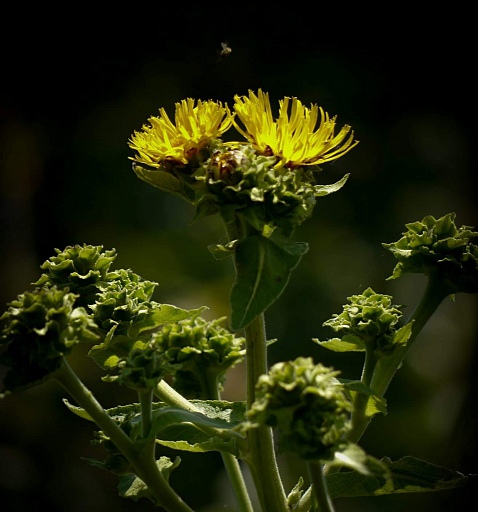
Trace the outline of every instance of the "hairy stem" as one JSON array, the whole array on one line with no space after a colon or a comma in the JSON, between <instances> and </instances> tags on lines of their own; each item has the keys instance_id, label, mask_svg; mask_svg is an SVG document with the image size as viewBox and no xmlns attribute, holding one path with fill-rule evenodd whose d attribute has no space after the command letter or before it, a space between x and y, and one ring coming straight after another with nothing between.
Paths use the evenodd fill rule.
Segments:
<instances>
[{"instance_id":1,"label":"hairy stem","mask_svg":"<svg viewBox=\"0 0 478 512\"><path fill-rule=\"evenodd\" d=\"M334 512L334 507L328 491L324 472L320 462L308 461L307 465L310 481L311 479L313 496L317 504L317 510L320 512Z\"/></svg>"},{"instance_id":2,"label":"hairy stem","mask_svg":"<svg viewBox=\"0 0 478 512\"><path fill-rule=\"evenodd\" d=\"M248 462L262 508L264 512L284 512L289 510L286 496L284 491L277 464L273 439L272 428L261 426L248 431L249 452ZM264 317L262 313L252 321L245 329L246 347L247 391L247 409L249 410L255 399L255 385L260 375L267 373L267 353Z\"/></svg>"},{"instance_id":3,"label":"hairy stem","mask_svg":"<svg viewBox=\"0 0 478 512\"><path fill-rule=\"evenodd\" d=\"M87 413L98 426L111 440L129 461L138 477L146 484L154 496L157 503L169 512L194 512L191 508L178 496L161 473L154 459L149 451L147 453L138 449L130 439L112 419L95 398L89 389L88 390L64 359L61 366L53 376Z\"/></svg>"}]
</instances>

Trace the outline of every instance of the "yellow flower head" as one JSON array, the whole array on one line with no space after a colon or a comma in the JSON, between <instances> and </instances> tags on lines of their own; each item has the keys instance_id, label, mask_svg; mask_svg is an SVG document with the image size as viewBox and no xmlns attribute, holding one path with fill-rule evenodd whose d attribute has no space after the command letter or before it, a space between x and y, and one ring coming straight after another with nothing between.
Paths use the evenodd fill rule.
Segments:
<instances>
[{"instance_id":1,"label":"yellow flower head","mask_svg":"<svg viewBox=\"0 0 478 512\"><path fill-rule=\"evenodd\" d=\"M268 94L259 89L257 97L253 92L249 90L249 97L236 95L234 109L244 126L244 130L233 119L232 121L237 130L260 152L269 155L274 154L278 159L276 166L299 167L305 165L317 165L337 159L355 146L359 142L353 140L354 134L349 125L344 125L338 134L334 134L336 116L331 118L322 108L312 104L310 109L306 107L296 98L285 97L279 104L279 118L273 120ZM318 128L315 129L320 111L320 122Z\"/></svg>"},{"instance_id":2,"label":"yellow flower head","mask_svg":"<svg viewBox=\"0 0 478 512\"><path fill-rule=\"evenodd\" d=\"M207 146L212 139L218 137L231 127L233 117L226 104L223 108L222 103L209 100L204 102L198 99L196 107L194 99L189 98L175 104L175 125L171 122L164 108L160 108L160 117L152 117L148 119L149 125L144 124L141 131L135 131L129 140L128 145L138 152L134 157L128 157L136 162L146 164L152 167L161 167L165 161L171 161L180 164L186 164L202 149Z\"/></svg>"}]
</instances>

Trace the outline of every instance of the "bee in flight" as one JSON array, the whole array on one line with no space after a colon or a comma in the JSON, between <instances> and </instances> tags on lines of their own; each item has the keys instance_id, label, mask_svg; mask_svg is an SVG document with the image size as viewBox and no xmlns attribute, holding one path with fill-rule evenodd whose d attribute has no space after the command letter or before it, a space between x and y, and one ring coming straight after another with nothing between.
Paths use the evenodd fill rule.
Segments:
<instances>
[{"instance_id":1,"label":"bee in flight","mask_svg":"<svg viewBox=\"0 0 478 512\"><path fill-rule=\"evenodd\" d=\"M221 50L218 51L218 55L219 55L218 61L225 57L229 56L231 54L232 50L227 43L223 42L221 42Z\"/></svg>"}]
</instances>

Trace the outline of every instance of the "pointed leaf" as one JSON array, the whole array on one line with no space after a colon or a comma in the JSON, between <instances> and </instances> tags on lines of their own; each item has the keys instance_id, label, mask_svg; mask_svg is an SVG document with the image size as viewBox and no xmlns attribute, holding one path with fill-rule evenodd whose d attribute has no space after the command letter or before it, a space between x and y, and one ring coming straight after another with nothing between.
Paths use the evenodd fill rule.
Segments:
<instances>
[{"instance_id":1,"label":"pointed leaf","mask_svg":"<svg viewBox=\"0 0 478 512\"><path fill-rule=\"evenodd\" d=\"M363 341L359 337L353 334L348 334L340 338L333 338L326 341L321 341L315 337L311 340L318 344L322 347L336 352L364 351L365 351L365 346L364 348Z\"/></svg>"},{"instance_id":2,"label":"pointed leaf","mask_svg":"<svg viewBox=\"0 0 478 512\"><path fill-rule=\"evenodd\" d=\"M281 294L287 285L291 272L298 264L302 256L307 250L307 244L277 243L260 235L253 235L238 243L235 255L237 273L235 282L231 291L231 304L232 308L231 321L232 329L238 330L246 326L257 316L265 311Z\"/></svg>"},{"instance_id":3,"label":"pointed leaf","mask_svg":"<svg viewBox=\"0 0 478 512\"><path fill-rule=\"evenodd\" d=\"M337 182L333 184L327 185L314 185L314 194L316 197L320 197L328 195L337 191L341 189L345 184L351 173L347 173L342 179Z\"/></svg>"},{"instance_id":4,"label":"pointed leaf","mask_svg":"<svg viewBox=\"0 0 478 512\"><path fill-rule=\"evenodd\" d=\"M327 483L332 498L345 497L371 496L402 493L429 492L457 488L476 482L478 475L463 475L462 473L444 468L413 457L408 456L394 462L387 458L381 460L387 466L390 472L390 478L384 483L382 479L375 476L367 476L353 471L337 473L327 475Z\"/></svg>"}]
</instances>

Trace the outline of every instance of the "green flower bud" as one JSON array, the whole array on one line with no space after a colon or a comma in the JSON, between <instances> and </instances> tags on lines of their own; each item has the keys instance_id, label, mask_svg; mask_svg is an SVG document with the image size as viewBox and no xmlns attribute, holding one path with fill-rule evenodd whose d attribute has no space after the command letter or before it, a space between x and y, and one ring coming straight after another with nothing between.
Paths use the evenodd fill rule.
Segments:
<instances>
[{"instance_id":1,"label":"green flower bud","mask_svg":"<svg viewBox=\"0 0 478 512\"><path fill-rule=\"evenodd\" d=\"M260 377L256 386L256 399L248 413L249 429L261 425L277 428L279 448L282 452L296 452L301 458L325 461L333 459L335 453L344 443L344 437L350 428L350 414L352 407L344 392L343 387L337 379L339 372L320 364L314 365L312 358L300 357L293 361L277 363L270 370L268 374Z\"/></svg>"},{"instance_id":2,"label":"green flower bud","mask_svg":"<svg viewBox=\"0 0 478 512\"><path fill-rule=\"evenodd\" d=\"M56 249L57 255L50 258L41 265L42 269L47 270L34 285L41 286L56 286L60 288L68 287L71 292L78 294L77 305L85 307L93 303L99 288L108 278L109 267L116 257L116 249L102 252L103 246L93 246L84 244L83 246L78 245L66 247L63 251Z\"/></svg>"},{"instance_id":3,"label":"green flower bud","mask_svg":"<svg viewBox=\"0 0 478 512\"><path fill-rule=\"evenodd\" d=\"M291 169L287 167L277 167L276 157L258 153L251 145L236 145L218 144L214 148L211 158L207 161L203 171L197 173L198 180L204 179L209 192L198 201L198 210L204 214L213 213L224 208L229 209L232 205L242 214L257 231L262 232L267 228L279 228L285 236L290 236L294 228L311 216L317 196L325 195L339 189L316 186L317 167Z\"/></svg>"},{"instance_id":4,"label":"green flower bud","mask_svg":"<svg viewBox=\"0 0 478 512\"><path fill-rule=\"evenodd\" d=\"M11 392L41 382L59 367L64 356L68 355L75 344L84 341L89 342L97 340L99 336L95 333L96 326L82 307L74 307L78 296L63 289L53 286L49 288L37 288L32 292L26 292L10 303L9 308L0 318L2 328L0 342L6 345L6 350L0 357L0 362L9 367L3 383L5 390Z\"/></svg>"},{"instance_id":5,"label":"green flower bud","mask_svg":"<svg viewBox=\"0 0 478 512\"><path fill-rule=\"evenodd\" d=\"M114 326L116 330L115 335L126 333L131 326L140 322L146 318L150 313L153 308L159 305L150 300L157 283L145 280L130 270L121 269L110 273L108 282L102 285L102 289L98 294L96 302L90 307L93 312L92 316L95 322L103 329L108 332Z\"/></svg>"},{"instance_id":6,"label":"green flower bud","mask_svg":"<svg viewBox=\"0 0 478 512\"><path fill-rule=\"evenodd\" d=\"M395 279L406 273L422 273L428 276L440 277L445 280L450 290L450 294L459 292L472 293L478 292L478 246L470 241L478 237L478 233L468 226L456 227L454 222L456 213L450 213L436 220L432 215L423 218L421 222L406 224L407 231L403 233L403 237L396 242L382 245L393 253L398 262L393 271L392 275L387 279Z\"/></svg>"},{"instance_id":7,"label":"green flower bud","mask_svg":"<svg viewBox=\"0 0 478 512\"><path fill-rule=\"evenodd\" d=\"M176 369L176 366L170 364L168 358L164 353L160 353L154 346L149 345L144 348L137 347L133 348L127 358L118 363L119 374L117 380L118 382L138 391L145 392L155 388L160 381L167 376L173 374Z\"/></svg>"},{"instance_id":8,"label":"green flower bud","mask_svg":"<svg viewBox=\"0 0 478 512\"><path fill-rule=\"evenodd\" d=\"M210 386L211 382L217 383L220 390L225 380L225 372L243 359L245 339L236 336L219 325L226 317L209 322L197 315L193 318L166 325L153 335L154 342L160 351L164 352L172 364L178 365L179 368L174 375L173 384L178 391L192 397L211 398Z\"/></svg>"},{"instance_id":9,"label":"green flower bud","mask_svg":"<svg viewBox=\"0 0 478 512\"><path fill-rule=\"evenodd\" d=\"M360 295L355 295L348 297L350 304L343 305L343 312L339 314L334 314L332 318L322 324L331 328L336 332L342 332L349 342L353 341L362 347L370 346L374 349L383 352L388 352L392 347L395 334L397 330L397 325L402 316L401 306L393 305L391 296L376 293L369 287Z\"/></svg>"}]
</instances>

